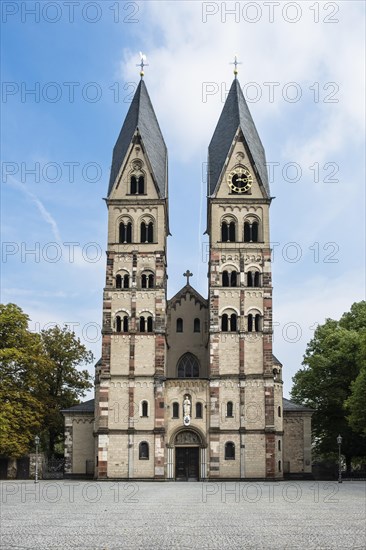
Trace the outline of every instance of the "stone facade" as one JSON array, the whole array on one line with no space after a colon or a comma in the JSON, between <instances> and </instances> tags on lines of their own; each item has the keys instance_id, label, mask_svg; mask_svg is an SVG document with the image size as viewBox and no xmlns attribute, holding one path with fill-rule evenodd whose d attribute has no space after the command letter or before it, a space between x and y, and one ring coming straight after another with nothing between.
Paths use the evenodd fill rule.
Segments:
<instances>
[{"instance_id":1,"label":"stone facade","mask_svg":"<svg viewBox=\"0 0 366 550\"><path fill-rule=\"evenodd\" d=\"M189 284L190 272L186 272L187 284L172 298L167 301L167 238L169 234L166 149L144 82L140 83L113 152L112 174L108 196L108 235L106 277L103 300L102 356L96 367L95 401L65 411L65 454L68 475L85 474L87 465L94 462L96 479L283 479L285 462L294 471L306 471L310 450L310 415L284 418L281 375L282 365L272 354L272 291L269 222L270 198L262 147L244 99L235 79L209 148L207 233L209 237L208 298L203 297ZM303 431L298 427L297 418L302 418ZM212 185L212 174L218 174L216 183Z\"/></svg>"},{"instance_id":2,"label":"stone facade","mask_svg":"<svg viewBox=\"0 0 366 550\"><path fill-rule=\"evenodd\" d=\"M90 401L63 411L64 417L65 434L64 453L65 462L64 471L66 475L74 474L79 476L90 475L94 470L95 455L94 426L94 399Z\"/></svg>"},{"instance_id":3,"label":"stone facade","mask_svg":"<svg viewBox=\"0 0 366 550\"><path fill-rule=\"evenodd\" d=\"M284 399L285 408L284 421L283 451L284 469L284 473L286 477L311 477L312 473L311 448L311 419L312 411L304 407L299 406Z\"/></svg>"}]
</instances>

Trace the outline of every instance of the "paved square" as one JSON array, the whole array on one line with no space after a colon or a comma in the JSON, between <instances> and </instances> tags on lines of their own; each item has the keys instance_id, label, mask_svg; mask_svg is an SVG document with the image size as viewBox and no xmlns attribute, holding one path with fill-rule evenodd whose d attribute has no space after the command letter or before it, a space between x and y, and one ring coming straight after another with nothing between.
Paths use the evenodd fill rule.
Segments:
<instances>
[{"instance_id":1,"label":"paved square","mask_svg":"<svg viewBox=\"0 0 366 550\"><path fill-rule=\"evenodd\" d=\"M366 545L366 485L364 481L339 483L331 482L279 482L275 483L233 482L194 482L190 483L158 482L118 482L50 481L35 483L31 481L4 481L1 488L1 548L6 550L43 549L107 550L118 549L267 549L364 549Z\"/></svg>"}]
</instances>

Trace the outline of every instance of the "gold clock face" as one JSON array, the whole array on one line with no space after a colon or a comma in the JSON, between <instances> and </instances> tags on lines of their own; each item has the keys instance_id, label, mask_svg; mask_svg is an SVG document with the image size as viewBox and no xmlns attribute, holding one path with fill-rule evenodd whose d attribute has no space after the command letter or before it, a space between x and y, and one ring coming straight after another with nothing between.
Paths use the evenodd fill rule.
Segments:
<instances>
[{"instance_id":1,"label":"gold clock face","mask_svg":"<svg viewBox=\"0 0 366 550\"><path fill-rule=\"evenodd\" d=\"M228 175L227 182L229 187L233 192L238 193L244 193L248 191L251 187L253 182L253 178L251 173L247 168L243 167L244 168L237 168L231 171Z\"/></svg>"}]
</instances>

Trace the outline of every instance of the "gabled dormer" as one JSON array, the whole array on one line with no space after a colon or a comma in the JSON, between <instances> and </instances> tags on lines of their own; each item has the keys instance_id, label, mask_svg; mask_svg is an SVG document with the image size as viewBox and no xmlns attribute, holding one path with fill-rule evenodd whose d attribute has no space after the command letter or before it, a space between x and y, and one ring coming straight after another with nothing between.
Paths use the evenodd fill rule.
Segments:
<instances>
[{"instance_id":1,"label":"gabled dormer","mask_svg":"<svg viewBox=\"0 0 366 550\"><path fill-rule=\"evenodd\" d=\"M126 199L135 197L153 199L167 199L168 189L167 149L144 81L141 79L134 96L113 151L111 171L108 192L108 199Z\"/></svg>"},{"instance_id":2,"label":"gabled dormer","mask_svg":"<svg viewBox=\"0 0 366 550\"><path fill-rule=\"evenodd\" d=\"M270 193L266 163L265 152L237 78L235 78L232 84L223 109L209 146L208 157L208 198L214 198L220 196L237 196L252 195L254 199L259 197L270 199Z\"/></svg>"}]
</instances>

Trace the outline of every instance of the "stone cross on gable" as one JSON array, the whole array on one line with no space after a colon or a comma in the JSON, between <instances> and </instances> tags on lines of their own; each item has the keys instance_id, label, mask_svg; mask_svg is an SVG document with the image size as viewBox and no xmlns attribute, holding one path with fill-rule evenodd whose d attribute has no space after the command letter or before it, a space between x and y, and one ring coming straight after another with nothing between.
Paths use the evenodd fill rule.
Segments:
<instances>
[{"instance_id":1,"label":"stone cross on gable","mask_svg":"<svg viewBox=\"0 0 366 550\"><path fill-rule=\"evenodd\" d=\"M193 274L194 273L191 273L187 268L187 271L182 275L185 276L187 279L187 285L189 285L189 280L191 276L192 278Z\"/></svg>"}]
</instances>

